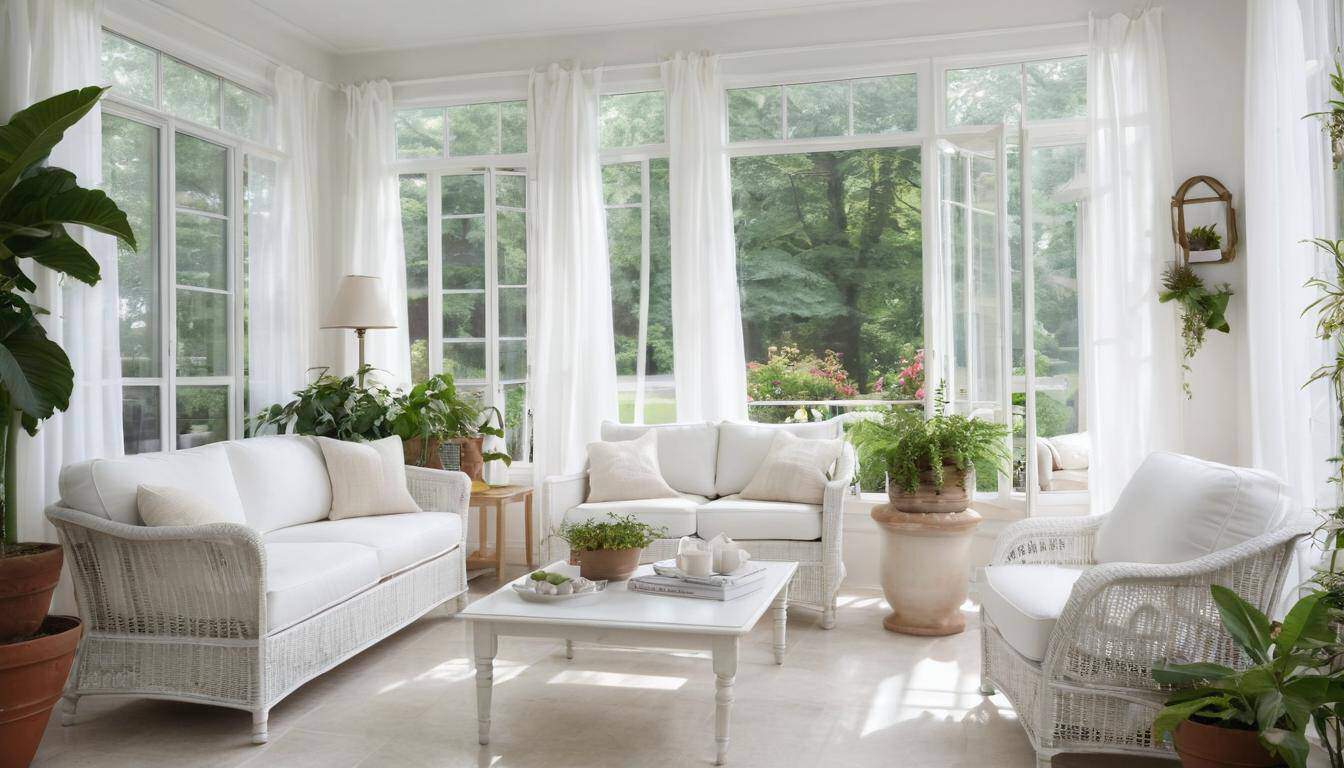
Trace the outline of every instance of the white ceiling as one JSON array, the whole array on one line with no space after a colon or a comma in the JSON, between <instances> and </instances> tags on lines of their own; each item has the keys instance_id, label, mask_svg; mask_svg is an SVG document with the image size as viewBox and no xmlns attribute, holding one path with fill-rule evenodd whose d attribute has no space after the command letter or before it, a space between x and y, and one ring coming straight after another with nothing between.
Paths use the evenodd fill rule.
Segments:
<instances>
[{"instance_id":1,"label":"white ceiling","mask_svg":"<svg viewBox=\"0 0 1344 768\"><path fill-rule=\"evenodd\" d=\"M257 23L278 22L292 26L331 52L348 53L439 45L456 41L535 36L664 25L721 18L739 18L801 12L848 6L880 5L909 0L375 0L246 0L254 9L235 6L234 11L257 10ZM190 16L202 0L156 0Z\"/></svg>"}]
</instances>

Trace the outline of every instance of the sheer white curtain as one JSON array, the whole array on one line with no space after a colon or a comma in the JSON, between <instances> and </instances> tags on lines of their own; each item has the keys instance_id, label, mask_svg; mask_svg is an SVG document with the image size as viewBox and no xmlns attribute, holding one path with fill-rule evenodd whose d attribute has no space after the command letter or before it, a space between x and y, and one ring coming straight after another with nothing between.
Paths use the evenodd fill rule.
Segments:
<instances>
[{"instance_id":1,"label":"sheer white curtain","mask_svg":"<svg viewBox=\"0 0 1344 768\"><path fill-rule=\"evenodd\" d=\"M319 105L326 85L282 65L274 76L277 146L286 156L278 165L272 208L267 215L254 215L249 222L250 257L249 266L249 401L254 412L271 403L286 402L292 392L307 383L306 370L313 364L319 318L314 275L321 274L316 252L318 200L321 193Z\"/></svg>"},{"instance_id":2,"label":"sheer white curtain","mask_svg":"<svg viewBox=\"0 0 1344 768\"><path fill-rule=\"evenodd\" d=\"M544 477L580 471L586 462L586 444L599 438L601 421L618 417L609 266L599 158L598 72L554 64L531 75L529 105L531 167L535 180L532 200L534 245L529 260L530 321L528 346L532 365L530 395L535 412L533 444L535 485L540 488ZM548 531L558 521L542 520L542 531ZM547 509L544 498L538 508Z\"/></svg>"},{"instance_id":3,"label":"sheer white curtain","mask_svg":"<svg viewBox=\"0 0 1344 768\"><path fill-rule=\"evenodd\" d=\"M700 53L679 53L661 65L668 102L667 121L670 179L671 302L673 321L677 416L679 421L745 419L747 415L745 360L737 278L731 190L725 146L724 95L717 56Z\"/></svg>"},{"instance_id":4,"label":"sheer white curtain","mask_svg":"<svg viewBox=\"0 0 1344 768\"><path fill-rule=\"evenodd\" d=\"M371 275L381 278L397 320L397 328L390 330L370 330L367 335L366 359L369 364L382 371L384 380L391 385L409 384L411 369L407 320L405 255L403 250L398 179L391 166L394 149L393 98L390 84L384 79L363 84L342 86L346 100L345 137L348 163L342 218L344 227L343 274ZM343 345L339 373L353 372L357 358L353 331L339 331L348 337Z\"/></svg>"},{"instance_id":5,"label":"sheer white curtain","mask_svg":"<svg viewBox=\"0 0 1344 768\"><path fill-rule=\"evenodd\" d=\"M1079 280L1084 292L1083 345L1087 412L1092 454L1088 478L1093 513L1109 511L1127 480L1150 451L1181 447L1179 334L1172 305L1158 303L1161 273L1173 254L1168 211L1172 182L1166 74L1160 7L1131 18L1124 15L1091 19L1088 92L1089 166L1088 249L1079 266Z\"/></svg>"},{"instance_id":6,"label":"sheer white curtain","mask_svg":"<svg viewBox=\"0 0 1344 768\"><path fill-rule=\"evenodd\" d=\"M57 477L62 465L94 457L119 455L123 453L116 242L110 237L71 226L71 231L100 263L101 281L93 288L73 280L61 280L47 269L25 264L38 286L34 301L52 311L45 323L49 336L66 350L75 373L75 385L68 410L44 423L37 437L20 436L18 463L20 540L56 540L41 514L45 506L58 498ZM0 121L7 121L12 113L50 95L104 82L100 72L101 30L101 3L94 0L0 0L0 43L5 71L0 100ZM90 188L102 186L101 112L97 107L67 133L49 157L50 164L74 171L81 186ZM63 590L57 606L70 596Z\"/></svg>"},{"instance_id":7,"label":"sheer white curtain","mask_svg":"<svg viewBox=\"0 0 1344 768\"><path fill-rule=\"evenodd\" d=\"M1305 113L1326 108L1320 78L1331 66L1329 44L1311 35L1304 40L1303 17L1297 1L1249 0L1247 18L1245 125L1245 197L1244 214L1247 323L1250 387L1252 463L1285 479L1292 491L1295 514L1308 514L1314 507L1330 504L1330 488L1324 482L1332 471L1327 459L1334 455L1334 419L1330 388L1326 381L1303 387L1312 372L1329 360L1329 350L1314 335L1315 318L1301 313L1318 294L1303 284L1327 265L1320 253L1303 239L1331 234L1325 181L1330 164L1319 122L1301 119ZM1293 587L1307 578L1310 558L1299 558L1299 571L1288 587ZM1306 41L1315 41L1314 64L1310 72Z\"/></svg>"}]
</instances>

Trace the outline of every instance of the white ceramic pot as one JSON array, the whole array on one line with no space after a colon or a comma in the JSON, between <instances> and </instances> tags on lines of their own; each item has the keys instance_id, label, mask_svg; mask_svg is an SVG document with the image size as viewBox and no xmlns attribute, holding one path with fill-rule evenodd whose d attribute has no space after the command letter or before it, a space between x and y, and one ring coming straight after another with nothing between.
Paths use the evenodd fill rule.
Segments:
<instances>
[{"instance_id":1,"label":"white ceramic pot","mask_svg":"<svg viewBox=\"0 0 1344 768\"><path fill-rule=\"evenodd\" d=\"M973 510L953 513L908 513L899 511L889 504L873 507L871 515L879 527L881 542L879 562L883 591L893 612L883 620L884 628L899 633L924 636L941 636L961 633L966 626L961 607L967 598L970 574L969 550L974 532L982 517Z\"/></svg>"}]
</instances>

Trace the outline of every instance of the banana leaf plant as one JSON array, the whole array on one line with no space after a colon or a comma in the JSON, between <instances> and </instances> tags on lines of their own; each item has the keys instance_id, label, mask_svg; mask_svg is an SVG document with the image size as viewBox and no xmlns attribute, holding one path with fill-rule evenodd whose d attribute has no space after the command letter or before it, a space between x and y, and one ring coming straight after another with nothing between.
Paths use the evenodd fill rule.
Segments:
<instances>
[{"instance_id":1,"label":"banana leaf plant","mask_svg":"<svg viewBox=\"0 0 1344 768\"><path fill-rule=\"evenodd\" d=\"M17 536L16 452L19 428L36 435L40 422L69 407L75 377L68 357L61 346L48 337L38 317L49 312L28 300L36 285L24 268L26 260L92 286L100 280L99 263L66 227L76 225L113 236L135 248L135 239L125 213L101 190L82 188L72 172L44 164L53 149L60 143L66 130L78 123L96 105L106 88L89 87L55 95L15 113L8 123L0 127L0 405L5 433L3 483L4 489L3 545L16 543Z\"/></svg>"}]
</instances>

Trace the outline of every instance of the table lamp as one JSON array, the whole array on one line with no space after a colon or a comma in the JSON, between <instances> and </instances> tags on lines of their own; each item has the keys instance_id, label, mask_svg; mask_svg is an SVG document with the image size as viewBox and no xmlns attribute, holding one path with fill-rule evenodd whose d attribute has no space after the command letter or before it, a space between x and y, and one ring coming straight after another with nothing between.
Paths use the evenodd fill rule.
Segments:
<instances>
[{"instance_id":1,"label":"table lamp","mask_svg":"<svg viewBox=\"0 0 1344 768\"><path fill-rule=\"evenodd\" d=\"M325 329L353 329L356 333L358 348L358 384L362 389L364 382L365 350L365 332L369 329L391 329L396 327L395 316L387 300L381 279L375 276L357 275L345 275L341 279L335 296L321 327Z\"/></svg>"}]
</instances>

